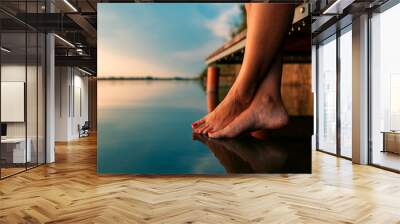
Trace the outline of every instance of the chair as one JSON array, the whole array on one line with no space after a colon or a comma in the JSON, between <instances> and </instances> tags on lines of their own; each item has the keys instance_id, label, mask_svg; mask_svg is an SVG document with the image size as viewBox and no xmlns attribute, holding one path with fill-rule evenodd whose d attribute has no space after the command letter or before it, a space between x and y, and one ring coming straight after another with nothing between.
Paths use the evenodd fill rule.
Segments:
<instances>
[{"instance_id":1,"label":"chair","mask_svg":"<svg viewBox=\"0 0 400 224\"><path fill-rule=\"evenodd\" d=\"M80 127L80 125L78 125L79 138L83 137L87 137L89 135L89 131L90 127L89 121L85 121L85 124L84 122L83 126Z\"/></svg>"}]
</instances>

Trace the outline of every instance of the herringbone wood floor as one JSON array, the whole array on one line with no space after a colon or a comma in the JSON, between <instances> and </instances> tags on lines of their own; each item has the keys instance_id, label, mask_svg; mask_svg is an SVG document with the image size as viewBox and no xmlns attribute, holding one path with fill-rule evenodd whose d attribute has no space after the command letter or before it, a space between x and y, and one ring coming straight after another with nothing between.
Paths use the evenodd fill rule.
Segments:
<instances>
[{"instance_id":1,"label":"herringbone wood floor","mask_svg":"<svg viewBox=\"0 0 400 224\"><path fill-rule=\"evenodd\" d=\"M313 175L250 175L231 177L148 177L122 176L100 176L96 174L96 142L94 136L74 142L57 144L57 163L40 167L10 178L0 181L0 223L178 223L375 223L400 223L400 175L367 166L352 165L351 162L318 152L313 153Z\"/></svg>"}]
</instances>

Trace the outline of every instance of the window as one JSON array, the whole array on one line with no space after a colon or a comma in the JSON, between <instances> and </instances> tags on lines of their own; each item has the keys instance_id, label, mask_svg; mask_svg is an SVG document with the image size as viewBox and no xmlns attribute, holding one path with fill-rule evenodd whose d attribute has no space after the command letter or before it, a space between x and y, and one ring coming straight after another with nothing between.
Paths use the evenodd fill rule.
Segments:
<instances>
[{"instance_id":1,"label":"window","mask_svg":"<svg viewBox=\"0 0 400 224\"><path fill-rule=\"evenodd\" d=\"M399 4L379 14L374 14L371 20L371 87L371 109L370 113L371 127L370 131L372 144L371 155L371 162L376 165L387 167L393 169L400 170L400 105L399 101L400 91L400 64L398 58L398 54L400 51L400 30L398 23L400 20L400 6Z\"/></svg>"},{"instance_id":2,"label":"window","mask_svg":"<svg viewBox=\"0 0 400 224\"><path fill-rule=\"evenodd\" d=\"M1 49L0 66L0 81L1 99L0 97L1 127L0 162L0 178L4 178L11 175L18 173L45 163L45 71L44 67L45 63L45 35L38 31L25 25L6 14L0 13L2 19L7 20L9 24L4 23L0 24L0 45ZM40 7L45 2L41 1L36 1L32 2L18 2L21 12L35 13L39 13ZM0 6L16 3L11 1L7 2L1 2Z\"/></svg>"},{"instance_id":3,"label":"window","mask_svg":"<svg viewBox=\"0 0 400 224\"><path fill-rule=\"evenodd\" d=\"M352 37L351 26L347 27L341 34L339 43L340 47L340 110L340 150L341 156L352 158Z\"/></svg>"},{"instance_id":4,"label":"window","mask_svg":"<svg viewBox=\"0 0 400 224\"><path fill-rule=\"evenodd\" d=\"M337 75L336 68L336 36L333 36L323 43L319 45L317 52L318 74L318 90L317 94L318 100L318 149L332 153L336 153L337 146L336 135L336 90L336 79Z\"/></svg>"}]
</instances>

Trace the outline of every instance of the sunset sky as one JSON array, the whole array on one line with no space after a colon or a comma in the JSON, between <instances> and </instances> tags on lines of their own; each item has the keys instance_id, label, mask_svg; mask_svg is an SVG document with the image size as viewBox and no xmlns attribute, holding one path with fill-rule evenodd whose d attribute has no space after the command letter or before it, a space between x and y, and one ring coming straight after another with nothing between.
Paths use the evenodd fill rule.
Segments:
<instances>
[{"instance_id":1,"label":"sunset sky","mask_svg":"<svg viewBox=\"0 0 400 224\"><path fill-rule=\"evenodd\" d=\"M103 3L98 5L98 77L125 76L145 76L170 77L174 76L191 77L197 76L205 66L204 58L219 47L229 38L232 25L240 19L239 4L213 3L188 3L184 4L172 3Z\"/></svg>"}]
</instances>

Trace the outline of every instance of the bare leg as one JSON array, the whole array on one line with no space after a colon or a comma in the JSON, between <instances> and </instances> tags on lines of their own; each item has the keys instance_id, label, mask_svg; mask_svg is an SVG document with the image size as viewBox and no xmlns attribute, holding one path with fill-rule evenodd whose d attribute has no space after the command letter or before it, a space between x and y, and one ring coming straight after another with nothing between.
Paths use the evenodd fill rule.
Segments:
<instances>
[{"instance_id":1,"label":"bare leg","mask_svg":"<svg viewBox=\"0 0 400 224\"><path fill-rule=\"evenodd\" d=\"M218 106L215 110L203 118L193 123L194 132L199 133L207 133L211 131L215 132L225 127L242 112L249 106L257 90L259 84L266 76L277 53L281 48L292 21L294 8L293 4L277 4L255 3L248 3L246 6L248 27L246 49L242 66L238 76L235 82L225 98Z\"/></svg>"},{"instance_id":2,"label":"bare leg","mask_svg":"<svg viewBox=\"0 0 400 224\"><path fill-rule=\"evenodd\" d=\"M244 132L265 129L274 129L282 127L286 125L288 121L288 115L286 110L282 101L280 89L281 88L282 66L281 56L278 56L275 61L269 73L262 83L249 107L224 128L215 132L209 132L208 135L213 138L234 137Z\"/></svg>"}]
</instances>

